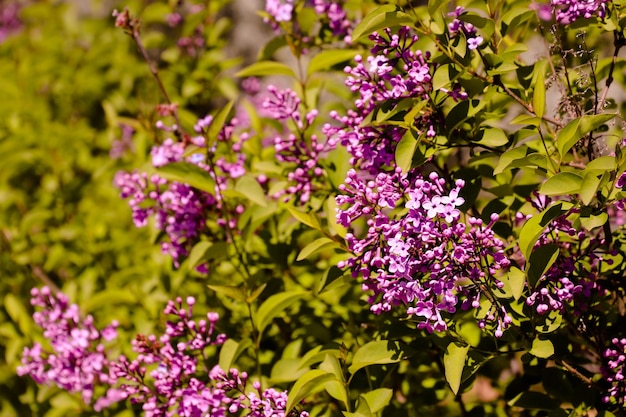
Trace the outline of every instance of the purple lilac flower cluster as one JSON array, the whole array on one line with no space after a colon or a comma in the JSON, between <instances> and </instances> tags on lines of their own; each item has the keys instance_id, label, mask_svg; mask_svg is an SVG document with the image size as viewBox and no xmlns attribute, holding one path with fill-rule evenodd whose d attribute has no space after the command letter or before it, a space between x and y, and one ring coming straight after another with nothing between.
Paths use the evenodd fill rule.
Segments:
<instances>
[{"instance_id":1,"label":"purple lilac flower cluster","mask_svg":"<svg viewBox=\"0 0 626 417\"><path fill-rule=\"evenodd\" d=\"M551 0L551 4L557 22L564 25L572 23L580 18L588 19L595 16L602 18L606 17L608 12L608 0Z\"/></svg>"},{"instance_id":2,"label":"purple lilac flower cluster","mask_svg":"<svg viewBox=\"0 0 626 417\"><path fill-rule=\"evenodd\" d=\"M2 1L0 4L0 44L9 36L18 31L21 27L21 23L19 16L20 4L16 1Z\"/></svg>"},{"instance_id":3,"label":"purple lilac flower cluster","mask_svg":"<svg viewBox=\"0 0 626 417\"><path fill-rule=\"evenodd\" d=\"M349 36L352 31L354 23L349 19L342 5L343 1L321 0L309 0L318 16L323 16L327 18L329 26L334 36L343 38L346 42L350 42L352 40Z\"/></svg>"},{"instance_id":4,"label":"purple lilac flower cluster","mask_svg":"<svg viewBox=\"0 0 626 417\"><path fill-rule=\"evenodd\" d=\"M187 297L185 307L181 298L168 302L163 314L173 318L166 323L165 333L161 335L137 336L131 345L137 357L131 361L124 356L111 360L102 343L117 338L116 321L100 331L95 327L91 316L81 317L77 305L69 304L67 296L53 293L46 287L32 290L32 304L42 309L34 314L35 322L44 329L44 337L49 340L52 350L48 353L39 343L24 349L22 363L18 370L18 375L29 375L39 384L53 383L65 391L81 393L84 401L90 405L95 399L94 408L98 412L128 398L132 403L141 405L145 417L162 417L181 416L185 417L224 416L239 413L255 417L286 417L287 392L270 388L262 390L259 382L252 382L253 391L248 389L248 374L233 368L226 372L217 365L210 369L206 368L206 348L221 345L227 340L225 334L216 334L215 329L219 316L212 312L207 313L206 319L194 320L193 315L194 297ZM308 417L308 412L291 411L288 416Z\"/></svg>"},{"instance_id":5,"label":"purple lilac flower cluster","mask_svg":"<svg viewBox=\"0 0 626 417\"><path fill-rule=\"evenodd\" d=\"M34 343L32 347L23 349L22 364L17 370L18 376L29 375L39 384L54 384L68 392L80 393L84 402L90 404L96 396L96 390L98 386L116 383L116 376L109 371L111 363L107 356L104 342L113 341L117 336L117 322L113 322L102 330L95 328L93 316L81 317L78 306L70 303L68 297L63 294L55 294L46 286L40 290L35 288L31 292L31 304L42 309L34 313L33 317L36 324L44 330L43 336L49 341L51 351L38 343Z\"/></svg>"},{"instance_id":6,"label":"purple lilac flower cluster","mask_svg":"<svg viewBox=\"0 0 626 417\"><path fill-rule=\"evenodd\" d=\"M590 296L592 291L597 287L596 283L602 258L595 250L605 245L604 239L596 236L588 230L576 230L565 214L553 220L548 226L535 245L535 249L548 245L555 245L558 252L556 260L538 280L535 284L526 300L526 304L533 307L539 314L543 315L553 311L563 312L566 307L575 308L575 314L583 311L586 307L586 301ZM550 204L551 198L543 197L532 201L539 212Z\"/></svg>"},{"instance_id":7,"label":"purple lilac flower cluster","mask_svg":"<svg viewBox=\"0 0 626 417\"><path fill-rule=\"evenodd\" d=\"M493 326L496 337L500 336L511 322L511 318L493 294L504 285L495 275L511 264L504 254L504 243L495 236L490 227L498 220L495 214L487 226L478 218L468 218L469 226L462 222L459 207L465 201L458 195L465 182L457 180L453 189L446 191L446 181L433 172L425 179L417 170L404 175L399 168L392 172L380 172L375 177L350 170L344 184L339 189L344 193L335 199L340 207L337 213L338 223L350 229L345 241L355 256L339 264L341 268L348 266L355 277L364 277L363 289L374 293L369 298L372 311L377 314L399 307L409 316L418 319L417 327L431 332L447 330L448 325L444 315L471 308L479 310L482 295L493 303L479 318L480 327ZM357 223L360 218L365 221L364 230L359 233Z\"/></svg>"},{"instance_id":8,"label":"purple lilac flower cluster","mask_svg":"<svg viewBox=\"0 0 626 417\"><path fill-rule=\"evenodd\" d=\"M401 101L407 99L418 99L427 100L432 92L431 67L428 62L429 54L412 48L418 38L408 27L401 27L396 34L386 28L382 34L374 33L369 37L374 43L370 56L365 59L359 55L355 57L356 66L344 68L348 76L345 84L354 92L358 94L354 109L349 110L345 116L341 116L336 112L331 112L331 117L339 122L340 126L325 125L323 131L329 137L336 137L352 156L350 162L356 168L367 171L374 175L383 167L392 165L394 159L396 146L405 133L405 129L392 124L381 124L373 125L366 122L383 104L391 106L391 110ZM429 106L424 106L420 114L416 115L412 123L418 133L430 138L436 136L439 123ZM456 98L467 99L467 94L455 89L446 93Z\"/></svg>"},{"instance_id":9,"label":"purple lilac flower cluster","mask_svg":"<svg viewBox=\"0 0 626 417\"><path fill-rule=\"evenodd\" d=\"M306 0L302 6L313 8L318 17L320 25L315 27L318 29L328 28L330 33L336 39L342 40L348 43L351 41L350 34L355 24L348 16L343 6L345 0ZM264 19L264 22L270 25L277 34L281 31L281 24L291 22L293 31L290 36L298 35L300 43L304 46L302 53L306 53L307 47L312 45L313 35L309 34L300 33L301 28L295 23L294 11L300 9L300 6L296 0L266 0L265 5L265 11L267 15Z\"/></svg>"},{"instance_id":10,"label":"purple lilac flower cluster","mask_svg":"<svg viewBox=\"0 0 626 417\"><path fill-rule=\"evenodd\" d=\"M607 403L614 401L622 405L626 404L626 338L613 338L611 341L611 347L607 348L603 353L605 363L602 367L601 371L605 380L611 384L607 395L603 397L603 401Z\"/></svg>"},{"instance_id":11,"label":"purple lilac flower cluster","mask_svg":"<svg viewBox=\"0 0 626 417\"><path fill-rule=\"evenodd\" d=\"M326 176L326 172L320 162L324 154L336 147L336 140L332 138L323 143L318 140L318 136L314 134L309 135L304 134L313 124L318 114L316 109L311 110L302 117L300 107L301 101L295 92L289 89L277 90L275 86L269 85L268 90L269 94L263 103L263 108L274 120L290 121L294 124L298 134L290 132L282 135L276 135L274 139L274 145L277 160L291 165L292 168L286 177L290 185L274 194L273 198L283 197L286 202L295 197L298 204L306 204L310 199L313 192L324 183L319 180Z\"/></svg>"},{"instance_id":12,"label":"purple lilac flower cluster","mask_svg":"<svg viewBox=\"0 0 626 417\"><path fill-rule=\"evenodd\" d=\"M211 215L217 219L218 231L225 227L231 230L236 230L237 218L243 211L243 206L237 205L227 217L223 212L228 209L221 198L221 192L226 189L229 182L245 174L245 157L241 151L242 142L248 138L245 132L239 135L240 141L236 141L233 133L238 121L234 118L219 134L216 146L223 142L235 154L232 161L225 156L215 160L215 171L206 161L206 155L202 153L194 153L185 157L185 152L188 146L185 142L176 142L169 137L161 145L153 147L151 154L153 167L160 167L175 162L186 162L191 163L208 172L216 183L214 193L198 190L186 184L167 180L156 174L150 175L144 172L119 172L115 179L115 185L120 189L122 198L128 198L133 214L134 223L138 227L146 226L149 218L154 216L157 229L166 232L167 238L161 245L163 252L169 254L177 267L202 234L211 232L206 220ZM195 130L199 135L189 139L189 144L198 147L206 147L205 135L213 117L207 116L196 123ZM158 127L168 130L162 123L157 123Z\"/></svg>"},{"instance_id":13,"label":"purple lilac flower cluster","mask_svg":"<svg viewBox=\"0 0 626 417\"><path fill-rule=\"evenodd\" d=\"M461 32L464 36L468 49L473 50L477 49L483 41L483 38L477 32L476 28L471 24L459 19L465 10L462 6L457 6L454 12L453 12L448 15L455 18L448 26L449 31L452 38L457 37Z\"/></svg>"}]
</instances>

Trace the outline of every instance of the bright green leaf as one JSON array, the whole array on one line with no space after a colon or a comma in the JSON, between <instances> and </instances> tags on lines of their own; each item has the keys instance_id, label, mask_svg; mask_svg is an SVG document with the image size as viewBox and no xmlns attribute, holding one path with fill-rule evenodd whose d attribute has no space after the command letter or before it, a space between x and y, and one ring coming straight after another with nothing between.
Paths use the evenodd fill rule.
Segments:
<instances>
[{"instance_id":1,"label":"bright green leaf","mask_svg":"<svg viewBox=\"0 0 626 417\"><path fill-rule=\"evenodd\" d=\"M414 153L417 146L418 142L413 135L410 130L405 133L400 141L396 146L395 155L396 165L401 168L403 173L405 173L409 171L411 167Z\"/></svg>"},{"instance_id":2,"label":"bright green leaf","mask_svg":"<svg viewBox=\"0 0 626 417\"><path fill-rule=\"evenodd\" d=\"M357 52L356 50L344 49L336 49L332 50L324 50L313 57L310 62L307 70L307 74L309 76L318 72L327 70L336 65L346 61L351 60L356 56Z\"/></svg>"},{"instance_id":3,"label":"bright green leaf","mask_svg":"<svg viewBox=\"0 0 626 417\"><path fill-rule=\"evenodd\" d=\"M505 171L510 165L514 161L525 157L528 149L525 145L508 150L501 155L497 165L494 169L493 174L497 175Z\"/></svg>"},{"instance_id":4,"label":"bright green leaf","mask_svg":"<svg viewBox=\"0 0 626 417\"><path fill-rule=\"evenodd\" d=\"M477 143L492 147L497 147L506 145L508 142L508 138L503 130L498 128L486 128L482 130L483 134L481 139Z\"/></svg>"},{"instance_id":5,"label":"bright green leaf","mask_svg":"<svg viewBox=\"0 0 626 417\"><path fill-rule=\"evenodd\" d=\"M609 218L607 212L603 212L597 215L593 215L586 217L582 217L584 216L579 217L581 224L584 228L590 231L598 227L602 227L607 222Z\"/></svg>"},{"instance_id":6,"label":"bright green leaf","mask_svg":"<svg viewBox=\"0 0 626 417\"><path fill-rule=\"evenodd\" d=\"M588 172L584 177L580 187L579 195L580 199L585 205L590 205L595 196L600 184L601 180L596 174L592 172Z\"/></svg>"},{"instance_id":7,"label":"bright green leaf","mask_svg":"<svg viewBox=\"0 0 626 417\"><path fill-rule=\"evenodd\" d=\"M157 168L157 173L162 177L168 180L187 184L197 189L213 194L215 193L215 182L209 173L196 165L188 162L174 162Z\"/></svg>"},{"instance_id":8,"label":"bright green leaf","mask_svg":"<svg viewBox=\"0 0 626 417\"><path fill-rule=\"evenodd\" d=\"M361 38L369 35L373 32L386 28L397 26L412 25L414 20L407 14L400 10L395 5L384 5L374 10L365 16L361 21L354 29L351 36L354 43Z\"/></svg>"},{"instance_id":9,"label":"bright green leaf","mask_svg":"<svg viewBox=\"0 0 626 417\"><path fill-rule=\"evenodd\" d=\"M533 340L531 349L529 353L539 358L546 359L550 357L554 354L554 346L550 340L542 340L538 338Z\"/></svg>"},{"instance_id":10,"label":"bright green leaf","mask_svg":"<svg viewBox=\"0 0 626 417\"><path fill-rule=\"evenodd\" d=\"M528 219L520 231L518 243L521 251L525 258L528 259L534 245L547 225L549 223L557 217L566 213L568 211L564 208L568 205L562 202L557 202L547 208L541 213Z\"/></svg>"},{"instance_id":11,"label":"bright green leaf","mask_svg":"<svg viewBox=\"0 0 626 417\"><path fill-rule=\"evenodd\" d=\"M207 287L212 290L220 294L222 294L239 301L246 302L246 295L243 289L239 287L229 286L208 285Z\"/></svg>"},{"instance_id":12,"label":"bright green leaf","mask_svg":"<svg viewBox=\"0 0 626 417\"><path fill-rule=\"evenodd\" d=\"M392 397L393 391L392 389L384 388L379 388L360 395L367 403L371 412L376 413L382 410L386 406L388 405Z\"/></svg>"},{"instance_id":13,"label":"bright green leaf","mask_svg":"<svg viewBox=\"0 0 626 417\"><path fill-rule=\"evenodd\" d=\"M365 367L371 365L397 363L406 358L408 355L405 345L397 341L379 340L381 341L372 341L360 347L354 355L352 364L349 368L349 372L352 374Z\"/></svg>"},{"instance_id":14,"label":"bright green leaf","mask_svg":"<svg viewBox=\"0 0 626 417\"><path fill-rule=\"evenodd\" d=\"M325 237L321 237L310 243L302 249L295 260L300 261L306 259L311 255L323 249L335 246L336 247L340 246L336 242L329 238Z\"/></svg>"},{"instance_id":15,"label":"bright green leaf","mask_svg":"<svg viewBox=\"0 0 626 417\"><path fill-rule=\"evenodd\" d=\"M307 372L297 380L293 386L289 391L287 405L286 404L285 414L288 414L293 408L297 404L318 387L322 387L326 382L335 379L334 375L328 373L319 369L315 369Z\"/></svg>"},{"instance_id":16,"label":"bright green leaf","mask_svg":"<svg viewBox=\"0 0 626 417\"><path fill-rule=\"evenodd\" d=\"M518 268L513 266L509 270L507 274L504 279L504 284L511 293L516 301L521 297L525 286L526 281L526 277L523 271Z\"/></svg>"},{"instance_id":17,"label":"bright green leaf","mask_svg":"<svg viewBox=\"0 0 626 417\"><path fill-rule=\"evenodd\" d=\"M241 78L255 76L265 76L286 75L291 77L296 78L294 71L288 66L282 63L273 61L262 61L253 64L245 68L237 73L236 76Z\"/></svg>"},{"instance_id":18,"label":"bright green leaf","mask_svg":"<svg viewBox=\"0 0 626 417\"><path fill-rule=\"evenodd\" d=\"M284 310L298 301L308 293L297 291L289 291L272 295L260 306L254 318L259 336L261 335L265 329L272 321L276 317L281 314Z\"/></svg>"},{"instance_id":19,"label":"bright green leaf","mask_svg":"<svg viewBox=\"0 0 626 417\"><path fill-rule=\"evenodd\" d=\"M242 176L237 182L235 187L235 191L239 192L251 201L263 207L267 206L267 202L265 196L265 194L261 186L255 178L248 176Z\"/></svg>"},{"instance_id":20,"label":"bright green leaf","mask_svg":"<svg viewBox=\"0 0 626 417\"><path fill-rule=\"evenodd\" d=\"M223 107L216 113L213 119L208 128L207 135L208 139L213 142L216 141L226 122L229 115L234 104L234 101L231 100Z\"/></svg>"},{"instance_id":21,"label":"bright green leaf","mask_svg":"<svg viewBox=\"0 0 626 417\"><path fill-rule=\"evenodd\" d=\"M318 218L315 214L303 212L295 208L288 206L287 208L290 213L298 220L302 223L318 231L322 231L322 227Z\"/></svg>"},{"instance_id":22,"label":"bright green leaf","mask_svg":"<svg viewBox=\"0 0 626 417\"><path fill-rule=\"evenodd\" d=\"M249 339L244 339L238 343L233 339L227 339L222 346L219 355L219 365L223 370L227 371L232 368L234 364L237 359L248 347L252 346L252 341Z\"/></svg>"},{"instance_id":23,"label":"bright green leaf","mask_svg":"<svg viewBox=\"0 0 626 417\"><path fill-rule=\"evenodd\" d=\"M539 193L549 196L572 194L576 193L580 190L583 179L580 175L570 172L561 172L549 178L545 183L543 183L539 189Z\"/></svg>"},{"instance_id":24,"label":"bright green leaf","mask_svg":"<svg viewBox=\"0 0 626 417\"><path fill-rule=\"evenodd\" d=\"M589 115L578 118L570 122L558 133L556 142L558 151L562 158L575 144L587 134L603 125L603 124L617 116L614 114L599 114L597 115Z\"/></svg>"},{"instance_id":25,"label":"bright green leaf","mask_svg":"<svg viewBox=\"0 0 626 417\"><path fill-rule=\"evenodd\" d=\"M453 393L456 395L460 387L463 370L465 366L466 359L470 346L460 346L453 342L447 347L443 360L444 364L446 381L447 381Z\"/></svg>"}]
</instances>

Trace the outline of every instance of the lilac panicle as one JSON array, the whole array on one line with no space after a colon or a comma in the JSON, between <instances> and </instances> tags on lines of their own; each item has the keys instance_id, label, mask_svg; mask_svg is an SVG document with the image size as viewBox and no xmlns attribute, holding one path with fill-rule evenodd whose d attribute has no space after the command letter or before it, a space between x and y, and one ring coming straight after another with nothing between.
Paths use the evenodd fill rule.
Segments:
<instances>
[{"instance_id":1,"label":"lilac panicle","mask_svg":"<svg viewBox=\"0 0 626 417\"><path fill-rule=\"evenodd\" d=\"M497 337L511 324L511 318L487 291L494 292L504 284L495 277L497 273L511 264L504 254L504 243L495 236L490 226L498 219L494 216L489 225L483 225L481 219L469 218L469 227L462 222L459 207L465 201L458 195L464 184L460 179L450 191L445 190L446 181L433 172L425 179L417 170L404 175L399 168L392 172L380 172L375 177L350 170L338 198L337 222L350 230L345 239L354 256L338 266L351 268L354 277L363 277L363 289L372 293L369 299L372 311L377 314L397 309L417 320L417 326L430 332L447 330L448 326L445 316L461 309L478 308L482 296L494 302L480 320L481 327L492 325ZM364 230L359 231L358 219L365 222Z\"/></svg>"},{"instance_id":2,"label":"lilac panicle","mask_svg":"<svg viewBox=\"0 0 626 417\"><path fill-rule=\"evenodd\" d=\"M289 89L279 90L271 84L268 88L269 95L264 101L262 107L273 119L293 123L297 132L277 133L274 139L275 158L286 165L288 185L271 196L275 198L283 198L286 202L294 197L296 204L303 205L309 202L313 193L323 186L322 179L326 177L326 171L320 162L325 155L336 147L336 139L328 138L325 143L318 140L318 134L307 134L318 115L318 111L314 109L302 115L300 107L301 101L295 92Z\"/></svg>"},{"instance_id":3,"label":"lilac panicle","mask_svg":"<svg viewBox=\"0 0 626 417\"><path fill-rule=\"evenodd\" d=\"M156 228L165 232L167 237L161 244L162 253L170 254L177 268L202 234L212 234L207 224L207 218L216 218L220 229L227 225L232 230L236 230L236 220L243 211L243 206L227 207L221 197L221 192L226 189L231 181L245 174L245 157L241 150L241 142L246 140L248 136L245 132L239 135L240 141L236 141L233 134L238 121L234 119L225 125L219 135L216 146L226 146L234 157L223 156L214 160L215 170L208 164L204 153L195 153L185 156L188 144L168 138L160 145L151 149L152 165L157 168L175 162L187 162L195 165L207 172L215 180L215 192L210 192L199 190L189 185L174 181L169 181L156 174L150 175L140 172L121 172L116 175L115 184L120 190L121 197L128 200L132 210L133 221L138 228L146 226L149 218L154 217ZM205 135L213 117L208 116L196 122L195 129L199 135L190 139L190 144L199 147L205 147ZM167 127L160 122L156 126L164 130L176 130ZM224 217L225 209L233 212Z\"/></svg>"},{"instance_id":4,"label":"lilac panicle","mask_svg":"<svg viewBox=\"0 0 626 417\"><path fill-rule=\"evenodd\" d=\"M626 338L612 338L610 347L606 348L602 354L604 360L604 364L601 369L602 374L604 378L610 385L608 392L602 399L605 403L615 402L621 405L626 404Z\"/></svg>"},{"instance_id":5,"label":"lilac panicle","mask_svg":"<svg viewBox=\"0 0 626 417\"><path fill-rule=\"evenodd\" d=\"M102 330L96 329L92 316L81 317L77 304L70 304L68 297L63 294L55 294L47 287L31 290L31 304L39 309L33 316L35 323L44 330L43 335L49 342L50 350L37 342L31 348L26 347L23 352L22 363L17 370L18 375L29 375L39 384L53 385L72 393L80 393L84 402L90 404L94 400L97 388L116 383L115 373L110 372L111 362L106 353L105 342L116 340L118 323L114 321ZM111 393L108 397L110 401L120 401L124 396Z\"/></svg>"},{"instance_id":6,"label":"lilac panicle","mask_svg":"<svg viewBox=\"0 0 626 417\"><path fill-rule=\"evenodd\" d=\"M173 416L194 417L222 416L242 414L258 417L308 417L308 412L294 410L286 414L287 392L271 388L261 389L260 383L252 382L252 391L248 387L248 374L233 368L226 372L216 365L209 369L205 353L208 346L221 346L226 340L226 335L217 333L215 328L219 318L217 313L210 312L200 320L193 318L194 297L169 301L163 313L168 317L164 333L159 335L139 335L132 341L132 348L136 355L135 359L128 359L124 355L112 359L102 343L115 341L117 322L113 322L102 330L95 328L92 316L80 317L78 306L70 303L64 294L53 294L48 288L32 289L32 304L40 309L34 315L35 322L44 330L44 336L49 342L51 351L38 344L24 349L22 363L18 370L18 375L29 375L39 384L54 384L66 391L81 394L85 403L92 404L97 412L126 399L140 406L145 417L169 417Z\"/></svg>"},{"instance_id":7,"label":"lilac panicle","mask_svg":"<svg viewBox=\"0 0 626 417\"><path fill-rule=\"evenodd\" d=\"M565 25L572 23L581 18L588 19L595 16L602 18L606 17L608 12L608 0L551 0L550 4L551 4L555 16L558 23Z\"/></svg>"}]
</instances>

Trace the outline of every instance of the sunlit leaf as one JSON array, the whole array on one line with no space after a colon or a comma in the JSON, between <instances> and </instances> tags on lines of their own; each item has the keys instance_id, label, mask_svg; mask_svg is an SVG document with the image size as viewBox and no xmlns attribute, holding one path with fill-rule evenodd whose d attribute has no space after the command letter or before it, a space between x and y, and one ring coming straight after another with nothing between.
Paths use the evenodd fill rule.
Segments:
<instances>
[{"instance_id":1,"label":"sunlit leaf","mask_svg":"<svg viewBox=\"0 0 626 417\"><path fill-rule=\"evenodd\" d=\"M453 342L448 345L443 359L445 371L445 377L453 393L456 395L460 387L463 370L465 366L467 354L470 347L469 345L463 346L459 346L457 343Z\"/></svg>"}]
</instances>

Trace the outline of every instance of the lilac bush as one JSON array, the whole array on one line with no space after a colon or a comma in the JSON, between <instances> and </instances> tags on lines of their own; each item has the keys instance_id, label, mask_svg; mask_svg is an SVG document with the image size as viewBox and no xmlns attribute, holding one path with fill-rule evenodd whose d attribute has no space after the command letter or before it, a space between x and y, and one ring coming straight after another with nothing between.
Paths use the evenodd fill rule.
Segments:
<instances>
[{"instance_id":1,"label":"lilac bush","mask_svg":"<svg viewBox=\"0 0 626 417\"><path fill-rule=\"evenodd\" d=\"M171 279L160 277L164 288L197 290L168 303L163 313L168 317L163 334L139 335L113 356L117 321L100 331L60 294L35 289L33 305L45 310L34 315L52 349L36 344L25 349L19 373L81 395L97 410L112 409L127 400L148 416L205 416L233 414L258 416L491 415L622 415L626 403L624 318L626 239L623 220L625 172L623 103L611 86L623 83L618 56L625 43L622 3L605 1L467 3L433 2L422 7L410 2L267 0L259 15L273 37L259 52L258 59L235 74L242 82L222 81L210 115L199 103L204 96L201 71L179 72L186 61L198 69L211 60L208 30L193 16L212 11L182 2L162 18L169 30L192 27L194 35L178 39L176 49L150 50L143 45L142 21L128 9L115 13L115 24L130 36L151 72L160 101L150 109L162 119L143 127L153 142L142 156L146 169L120 172L115 181L137 227L153 227L163 252L172 258ZM195 319L196 299L215 307L216 312ZM531 39L543 47L528 52Z\"/></svg>"}]
</instances>

